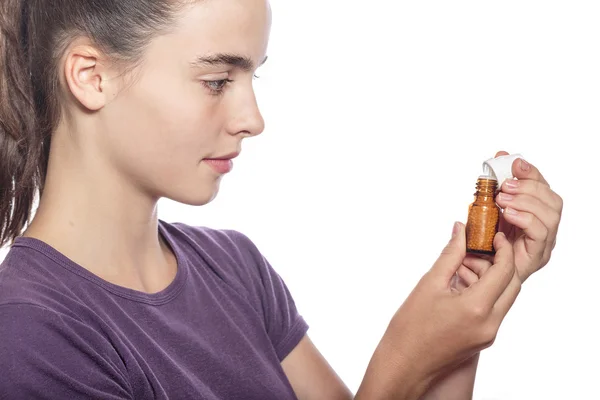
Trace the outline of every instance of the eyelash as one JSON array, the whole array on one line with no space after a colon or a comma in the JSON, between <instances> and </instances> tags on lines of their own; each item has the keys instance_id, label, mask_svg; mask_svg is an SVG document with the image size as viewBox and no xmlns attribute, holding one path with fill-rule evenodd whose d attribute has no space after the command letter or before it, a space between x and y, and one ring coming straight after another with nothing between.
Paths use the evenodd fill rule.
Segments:
<instances>
[{"instance_id":1,"label":"eyelash","mask_svg":"<svg viewBox=\"0 0 600 400\"><path fill-rule=\"evenodd\" d=\"M226 79L222 79L224 80L207 81L203 81L203 85L208 89L211 95L216 96L220 96L224 93L224 89L228 83L230 83L234 82L234 80ZM211 84L218 84L219 88L215 89ZM253 79L254 78L258 79L260 77L256 75L253 75Z\"/></svg>"}]
</instances>

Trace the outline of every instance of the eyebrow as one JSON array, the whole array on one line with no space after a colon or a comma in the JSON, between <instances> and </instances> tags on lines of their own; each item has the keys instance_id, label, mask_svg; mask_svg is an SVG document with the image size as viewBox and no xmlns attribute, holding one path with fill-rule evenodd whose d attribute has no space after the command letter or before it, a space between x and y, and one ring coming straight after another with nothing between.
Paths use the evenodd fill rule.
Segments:
<instances>
[{"instance_id":1,"label":"eyebrow","mask_svg":"<svg viewBox=\"0 0 600 400\"><path fill-rule=\"evenodd\" d=\"M226 65L237 68L245 72L249 72L255 70L254 63L251 58L242 55L225 53L218 53L210 55L197 57L195 60L191 62L192 67L197 67L220 66ZM262 62L256 68L262 66L267 61L268 57L267 55Z\"/></svg>"}]
</instances>

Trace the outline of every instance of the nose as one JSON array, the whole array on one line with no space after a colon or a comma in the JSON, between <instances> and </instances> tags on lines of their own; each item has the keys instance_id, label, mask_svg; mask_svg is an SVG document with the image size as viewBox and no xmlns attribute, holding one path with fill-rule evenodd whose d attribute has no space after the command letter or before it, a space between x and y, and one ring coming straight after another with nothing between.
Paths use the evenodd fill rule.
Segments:
<instances>
[{"instance_id":1,"label":"nose","mask_svg":"<svg viewBox=\"0 0 600 400\"><path fill-rule=\"evenodd\" d=\"M228 130L232 135L243 134L247 137L257 136L263 132L265 128L265 123L262 115L259 109L253 89L244 99L241 99L238 107L233 107L232 113L235 115L232 119Z\"/></svg>"}]
</instances>

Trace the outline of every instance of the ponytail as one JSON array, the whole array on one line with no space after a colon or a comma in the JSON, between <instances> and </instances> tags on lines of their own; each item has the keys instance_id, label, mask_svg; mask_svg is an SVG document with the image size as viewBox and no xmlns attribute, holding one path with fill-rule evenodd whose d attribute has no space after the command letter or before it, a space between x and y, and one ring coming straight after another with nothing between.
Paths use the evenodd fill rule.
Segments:
<instances>
[{"instance_id":1,"label":"ponytail","mask_svg":"<svg viewBox=\"0 0 600 400\"><path fill-rule=\"evenodd\" d=\"M0 247L15 240L30 221L30 214L36 195L41 199L47 172L51 138L60 118L63 97L59 77L59 62L71 41L80 36L88 37L101 51L130 66L141 60L143 51L154 37L171 30L177 13L194 1L184 0L0 0Z\"/></svg>"},{"instance_id":2,"label":"ponytail","mask_svg":"<svg viewBox=\"0 0 600 400\"><path fill-rule=\"evenodd\" d=\"M30 65L27 54L28 47L27 0L2 0L0 4L0 248L17 237L28 222L35 196L41 188L40 167L41 138L37 128Z\"/></svg>"}]
</instances>

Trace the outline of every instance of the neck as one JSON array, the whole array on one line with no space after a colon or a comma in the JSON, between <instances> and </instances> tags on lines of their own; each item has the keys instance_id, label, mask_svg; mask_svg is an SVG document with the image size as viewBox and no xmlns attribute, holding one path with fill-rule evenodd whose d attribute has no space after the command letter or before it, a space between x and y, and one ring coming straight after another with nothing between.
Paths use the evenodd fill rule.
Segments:
<instances>
[{"instance_id":1,"label":"neck","mask_svg":"<svg viewBox=\"0 0 600 400\"><path fill-rule=\"evenodd\" d=\"M107 161L97 156L86 154L79 148L65 140L57 133L53 140L44 191L34 218L23 235L42 240L93 273L115 284L147 292L160 290L168 284L169 277L174 276L173 263L174 258L167 246L158 239L157 199L150 196L109 165Z\"/></svg>"}]
</instances>

